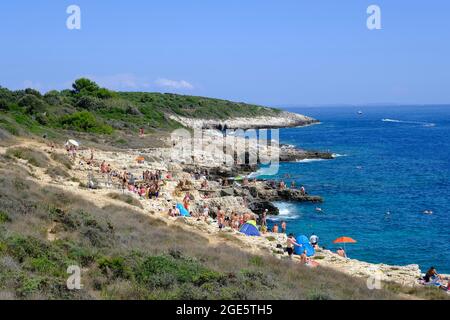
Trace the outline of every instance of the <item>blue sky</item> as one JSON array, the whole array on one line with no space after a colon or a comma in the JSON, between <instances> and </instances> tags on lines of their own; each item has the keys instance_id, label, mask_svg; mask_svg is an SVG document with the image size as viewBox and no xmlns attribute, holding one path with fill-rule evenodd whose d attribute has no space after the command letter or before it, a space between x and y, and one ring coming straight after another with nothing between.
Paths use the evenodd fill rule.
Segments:
<instances>
[{"instance_id":1,"label":"blue sky","mask_svg":"<svg viewBox=\"0 0 450 320\"><path fill-rule=\"evenodd\" d=\"M177 92L271 105L299 104L304 105L387 103L416 104L450 103L450 2L446 0L341 0L285 0L281 1L263 0L144 0L113 1L99 0L48 0L32 1L16 0L0 2L0 85L14 89L32 87L43 90L68 88L73 80L81 76L89 76L104 86L118 90ZM380 5L382 15L382 30L368 30L366 26L367 7L372 4ZM66 7L76 3L81 9L81 30L67 30L66 25Z\"/></svg>"}]
</instances>

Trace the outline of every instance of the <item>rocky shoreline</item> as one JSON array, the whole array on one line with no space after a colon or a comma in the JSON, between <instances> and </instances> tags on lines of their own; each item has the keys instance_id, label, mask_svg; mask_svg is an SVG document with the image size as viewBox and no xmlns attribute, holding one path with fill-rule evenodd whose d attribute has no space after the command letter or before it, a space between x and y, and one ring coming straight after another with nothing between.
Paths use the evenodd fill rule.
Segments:
<instances>
[{"instance_id":1,"label":"rocky shoreline","mask_svg":"<svg viewBox=\"0 0 450 320\"><path fill-rule=\"evenodd\" d=\"M196 179L180 165L167 160L167 150L158 148L151 150L105 151L96 150L96 158L106 161L115 168L125 168L137 176L141 175L143 170L160 170L171 173L172 177L164 180L164 185L157 199L149 200L144 200L132 193L127 193L135 197L142 205L142 209L133 206L133 210L141 210L144 215L152 215L169 222L184 225L191 230L197 232L215 241L220 233L223 241L227 241L228 236L241 242L240 249L259 254L268 254L280 259L287 259L287 253L282 249L286 242L286 235L279 233L262 233L260 237L248 237L239 232L228 227L220 230L214 217L218 206L234 212L252 212L257 214L272 205L271 201L279 199L295 201L321 201L321 197L303 196L295 189L283 189L273 188L268 181L250 180L247 186L235 180L230 186L222 186L218 181L210 180L206 188L201 185L202 179ZM353 259L343 258L328 250L318 249L312 259L318 263L320 267L330 268L357 277L392 282L405 286L417 286L417 279L422 275L418 265L396 266L369 263ZM74 192L78 195L105 205L113 201L108 195L112 192L122 192L119 185L109 185L102 174L96 170L80 163L75 165L69 172L74 179L68 180L52 178L39 168L35 169L36 181L43 186L50 185ZM192 200L190 210L198 213L205 204L211 208L211 218L207 221L181 217L175 218L169 217L167 213L174 203L181 202L186 192L190 193ZM99 186L94 191L81 186L89 175L93 176ZM27 148L45 149L44 145L35 144L26 144ZM133 160L138 156L144 156L147 160L142 163L137 163ZM192 181L180 189L179 181ZM89 157L89 150L85 149L80 155L84 157ZM0 149L0 154L4 153L7 149ZM63 149L55 152L64 153ZM57 234L50 238L57 239ZM293 261L297 261L299 257L295 257Z\"/></svg>"},{"instance_id":2,"label":"rocky shoreline","mask_svg":"<svg viewBox=\"0 0 450 320\"><path fill-rule=\"evenodd\" d=\"M266 116L246 117L232 118L224 120L210 119L201 119L184 117L177 115L170 115L169 117L187 127L195 129L216 129L220 130L233 129L257 129L264 128L268 129L279 128L284 128L311 125L319 122L319 121L310 117L294 113L282 111L276 116Z\"/></svg>"},{"instance_id":3,"label":"rocky shoreline","mask_svg":"<svg viewBox=\"0 0 450 320\"><path fill-rule=\"evenodd\" d=\"M281 259L287 259L287 254L282 249L286 243L286 234L266 232L260 237L248 237L228 227L220 231L214 218L218 207L224 208L229 212L249 212L259 216L266 208L269 215L279 214L273 201L285 201L322 203L323 197L306 194L298 189L280 185L275 182L244 178L258 169L259 163L250 165L246 164L224 165L223 163L211 160L214 156L211 151L200 150L194 151L192 164L173 160L171 147L145 149L133 149L118 151L106 151L96 150L96 158L103 160L120 170L126 170L136 176L140 176L144 170L160 170L172 177L165 180L158 199L149 201L136 198L141 201L143 214L156 215L164 220L181 222L188 227L215 238L219 232L226 233L242 241L242 249L258 253L271 255ZM374 278L393 282L406 286L415 286L422 272L417 265L397 266L369 263L352 259L345 259L328 250L318 249L313 259L322 267L331 268L355 277ZM71 189L78 194L95 199L105 197L104 202L112 200L106 197L117 186L109 185L104 176L94 169L78 164L70 172L74 179L84 183L87 175L92 175L98 186L95 191L84 190L75 182L61 180L57 181L38 171L39 183L57 185L65 189ZM266 146L267 151L279 154L280 161L300 161L306 159L333 159L334 155L330 152L308 151L285 145L278 146ZM191 203L189 210L194 213L199 213L205 205L210 208L211 218L206 222L191 218L171 218L167 213L174 203L180 203L186 193L190 193ZM223 139L206 135L210 142L218 147L208 150L221 150L224 145ZM315 120L305 117L303 121L292 123L304 125L314 123ZM143 157L145 161L136 164L136 157ZM89 158L89 150L87 149L80 153ZM201 184L206 178L208 182L207 187ZM194 140L193 145L206 142ZM42 145L35 145L30 146L43 149ZM189 182L179 187L181 181ZM189 123L194 127L200 124ZM249 153L257 151L251 149Z\"/></svg>"}]
</instances>

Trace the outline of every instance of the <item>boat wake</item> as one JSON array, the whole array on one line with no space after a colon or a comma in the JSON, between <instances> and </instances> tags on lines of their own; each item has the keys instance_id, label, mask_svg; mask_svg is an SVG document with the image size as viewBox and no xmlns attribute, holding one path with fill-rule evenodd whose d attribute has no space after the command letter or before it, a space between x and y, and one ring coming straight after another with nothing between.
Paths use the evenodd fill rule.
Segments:
<instances>
[{"instance_id":1,"label":"boat wake","mask_svg":"<svg viewBox=\"0 0 450 320\"><path fill-rule=\"evenodd\" d=\"M319 159L313 158L315 159L307 159L297 160L294 162L301 163L308 163L321 161L325 161L327 159Z\"/></svg>"},{"instance_id":2,"label":"boat wake","mask_svg":"<svg viewBox=\"0 0 450 320\"><path fill-rule=\"evenodd\" d=\"M333 158L344 157L348 156L345 154L340 154L334 153L332 155Z\"/></svg>"},{"instance_id":3,"label":"boat wake","mask_svg":"<svg viewBox=\"0 0 450 320\"><path fill-rule=\"evenodd\" d=\"M386 118L384 119L380 120L384 122L399 123L410 124L421 125L425 127L433 127L436 125L433 123L424 122L416 121L408 121L393 119Z\"/></svg>"}]
</instances>

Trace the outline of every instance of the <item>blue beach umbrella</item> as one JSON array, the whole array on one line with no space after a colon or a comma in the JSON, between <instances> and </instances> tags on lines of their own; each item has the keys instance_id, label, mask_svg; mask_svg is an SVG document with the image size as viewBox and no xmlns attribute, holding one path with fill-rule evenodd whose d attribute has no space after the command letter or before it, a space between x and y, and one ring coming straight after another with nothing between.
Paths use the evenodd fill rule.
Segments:
<instances>
[{"instance_id":1,"label":"blue beach umbrella","mask_svg":"<svg viewBox=\"0 0 450 320\"><path fill-rule=\"evenodd\" d=\"M306 256L309 257L314 255L315 253L315 251L313 247L310 243L308 238L304 235L297 235L296 238L296 242L302 246L295 246L294 249L294 253L297 255L301 255L306 249Z\"/></svg>"}]
</instances>

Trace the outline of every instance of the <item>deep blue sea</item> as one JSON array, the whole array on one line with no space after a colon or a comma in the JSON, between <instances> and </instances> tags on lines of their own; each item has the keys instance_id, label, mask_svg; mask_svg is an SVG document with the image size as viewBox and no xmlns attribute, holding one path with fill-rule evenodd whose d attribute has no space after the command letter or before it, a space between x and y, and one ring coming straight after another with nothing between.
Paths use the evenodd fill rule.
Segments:
<instances>
[{"instance_id":1,"label":"deep blue sea","mask_svg":"<svg viewBox=\"0 0 450 320\"><path fill-rule=\"evenodd\" d=\"M405 265L414 263L419 264L422 270L434 265L441 273L450 273L450 107L435 106L413 107L365 107L289 108L288 110L314 117L323 123L303 128L281 129L280 142L298 146L306 149L330 151L341 156L333 160L290 163L282 163L277 178L282 179L287 172L292 177L287 182L296 181L297 186L304 185L309 193L322 196L326 202L319 204L277 203L282 213L277 217L273 217L271 221L287 220L288 232L310 236L313 231L320 237L320 243L331 250L338 247L331 242L339 236L349 236L357 240L356 244L346 245L349 257L370 262ZM425 209L433 211L431 215L424 214ZM318 205L323 212L315 211ZM358 110L364 111L362 115L358 115Z\"/></svg>"}]
</instances>

